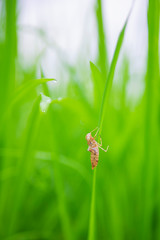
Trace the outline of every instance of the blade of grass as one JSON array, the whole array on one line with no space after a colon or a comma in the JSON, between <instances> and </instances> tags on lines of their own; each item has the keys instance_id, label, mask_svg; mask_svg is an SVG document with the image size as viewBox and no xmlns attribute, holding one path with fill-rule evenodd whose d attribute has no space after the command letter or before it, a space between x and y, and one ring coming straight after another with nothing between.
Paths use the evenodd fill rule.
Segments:
<instances>
[{"instance_id":1,"label":"blade of grass","mask_svg":"<svg viewBox=\"0 0 160 240\"><path fill-rule=\"evenodd\" d=\"M40 97L39 95L35 102L31 113L29 117L28 124L26 128L26 136L22 157L18 164L18 170L15 182L15 189L13 199L12 199L10 207L11 207L8 225L8 229L6 232L10 235L14 233L15 233L17 223L18 219L18 215L22 200L24 196L25 192L26 176L27 178L28 173L33 166L32 155L30 154L34 151L32 150L35 139L35 138L37 134L37 130L39 125L39 112L40 114L39 107L41 99L41 95Z\"/></svg>"},{"instance_id":2,"label":"blade of grass","mask_svg":"<svg viewBox=\"0 0 160 240\"><path fill-rule=\"evenodd\" d=\"M101 0L97 0L96 13L97 19L98 37L98 54L99 52L98 60L98 64L100 68L101 72L103 76L102 82L98 84L104 83L107 76L108 66L109 66L107 53L106 40L104 28L103 18L102 7L102 2Z\"/></svg>"},{"instance_id":3,"label":"blade of grass","mask_svg":"<svg viewBox=\"0 0 160 240\"><path fill-rule=\"evenodd\" d=\"M16 12L17 0L9 1L11 0L7 0L5 1L6 7L6 52L5 56L6 62L5 61L6 67L6 74L5 79L2 80L5 81L5 87L7 87L7 100L9 99L12 93L15 88L15 60L17 53L17 34L16 23L17 19Z\"/></svg>"},{"instance_id":4,"label":"blade of grass","mask_svg":"<svg viewBox=\"0 0 160 240\"><path fill-rule=\"evenodd\" d=\"M6 108L4 113L0 119L0 134L3 126L3 124L4 122L8 116L13 106L18 102L19 102L34 89L41 84L48 83L46 82L55 80L56 81L55 79L49 79L46 78L42 79L38 79L30 80L23 84L18 88L16 90L12 98L8 104L8 106Z\"/></svg>"},{"instance_id":5,"label":"blade of grass","mask_svg":"<svg viewBox=\"0 0 160 240\"><path fill-rule=\"evenodd\" d=\"M10 95L14 89L15 85L15 62L17 46L17 41L16 20L17 22L16 13L16 0L11 1L5 0L6 1L1 1L1 16L0 31L0 35L4 37L0 39L0 53L1 51L0 58L0 102L1 116L5 110L6 105L10 96Z\"/></svg>"},{"instance_id":6,"label":"blade of grass","mask_svg":"<svg viewBox=\"0 0 160 240\"><path fill-rule=\"evenodd\" d=\"M115 70L119 55L122 45L126 28L130 14L131 11L130 11L123 28L119 35L116 47L113 58L111 64L108 76L106 81L103 95L100 112L99 117L98 128L99 126L99 135L101 134L104 117L106 106L108 102L109 94L110 93L114 75ZM92 190L91 207L90 212L89 227L89 231L88 240L92 240L95 239L95 196L96 188L95 190L96 184L96 169L95 167L93 174L93 185Z\"/></svg>"},{"instance_id":7,"label":"blade of grass","mask_svg":"<svg viewBox=\"0 0 160 240\"><path fill-rule=\"evenodd\" d=\"M110 93L113 81L115 70L117 63L119 55L122 45L124 38L126 28L130 14L130 11L129 14L125 23L122 29L118 38L117 45L116 43L116 48L114 54L109 71L109 73L106 81L104 90L102 100L100 112L99 117L98 128L99 126L99 135L101 134L103 122L106 108L107 104L108 104L109 94Z\"/></svg>"},{"instance_id":8,"label":"blade of grass","mask_svg":"<svg viewBox=\"0 0 160 240\"><path fill-rule=\"evenodd\" d=\"M91 202L90 211L89 226L89 231L88 240L94 240L95 238L95 200L96 184L96 167L94 170L93 176L92 191Z\"/></svg>"},{"instance_id":9,"label":"blade of grass","mask_svg":"<svg viewBox=\"0 0 160 240\"><path fill-rule=\"evenodd\" d=\"M46 82L42 84L44 94L49 97L50 97L50 94L48 86ZM41 78L45 78L45 76L42 68L40 65L40 68Z\"/></svg>"},{"instance_id":10,"label":"blade of grass","mask_svg":"<svg viewBox=\"0 0 160 240\"><path fill-rule=\"evenodd\" d=\"M17 88L11 101L11 105L13 105L17 102L19 101L31 91L35 88L41 84L48 83L46 82L52 81L56 81L55 79L43 78L42 79L38 79L30 80L21 85L19 88Z\"/></svg>"},{"instance_id":11,"label":"blade of grass","mask_svg":"<svg viewBox=\"0 0 160 240\"><path fill-rule=\"evenodd\" d=\"M149 0L148 3L148 57L146 85L146 92L145 115L145 141L144 139L145 148L143 168L143 173L144 171L142 182L143 180L143 185L142 185L144 193L143 195L144 199L142 207L143 210L142 215L142 224L141 229L142 235L141 239L147 240L152 238L152 230L153 212L155 205L155 193L154 191L157 180L155 174L158 168L158 155L159 149L158 138L159 140L158 134L159 130L158 125L158 107L159 109L158 103L159 91L158 93L159 85L159 13L160 5L159 0ZM158 212L159 216L160 220L160 212ZM157 171L157 177L159 174ZM157 239L159 239L160 235L159 236Z\"/></svg>"},{"instance_id":12,"label":"blade of grass","mask_svg":"<svg viewBox=\"0 0 160 240\"><path fill-rule=\"evenodd\" d=\"M90 63L90 67L92 75L93 82L94 88L94 103L95 109L97 109L98 111L99 107L99 100L101 97L103 93L103 87L105 87L101 84L103 80L102 79L103 77L101 73L97 67L91 62Z\"/></svg>"},{"instance_id":13,"label":"blade of grass","mask_svg":"<svg viewBox=\"0 0 160 240\"><path fill-rule=\"evenodd\" d=\"M55 182L55 190L57 195L58 201L59 215L61 222L62 230L63 234L63 238L67 240L70 240L74 238L73 235L73 229L71 232L71 227L70 222L69 215L67 210L66 201L64 190L63 180L60 167L60 153L58 153L58 148L54 134L54 131L52 119L53 115L51 109L51 104L48 110L48 123L50 127L52 134L51 138L52 144L51 146L54 146L54 154L52 152L53 166L53 171ZM49 225L50 225L52 219L46 224ZM56 153L56 159L54 159L54 156Z\"/></svg>"},{"instance_id":14,"label":"blade of grass","mask_svg":"<svg viewBox=\"0 0 160 240\"><path fill-rule=\"evenodd\" d=\"M17 2L16 0L11 1L7 0L5 0L2 7L4 15L4 40L0 39L0 50L1 54L0 61L0 108L1 112L0 117L0 128L2 128L1 123L3 117L10 97L15 87L15 61L17 53L17 31L16 27L17 21L17 16L16 12ZM9 130L13 131L12 130L12 124L9 124L5 130L1 135L0 133L0 143L1 147L3 147L10 143L11 141L9 137ZM0 204L0 226L1 224L0 233L0 239L1 237L2 232L4 232L3 225L4 227L4 218L1 218L1 212L4 211L3 207L4 206ZM1 158L0 168L2 169L5 165L9 165L11 161L6 162L4 161L9 159L3 159ZM4 184L0 184L0 191L2 191L3 185ZM2 197L0 194L0 202ZM1 36L3 29L0 33Z\"/></svg>"}]
</instances>

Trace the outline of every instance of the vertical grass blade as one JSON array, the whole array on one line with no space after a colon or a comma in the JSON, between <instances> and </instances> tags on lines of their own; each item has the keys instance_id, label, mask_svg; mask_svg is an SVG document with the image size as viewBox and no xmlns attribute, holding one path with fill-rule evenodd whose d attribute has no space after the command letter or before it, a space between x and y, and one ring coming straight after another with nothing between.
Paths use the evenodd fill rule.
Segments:
<instances>
[{"instance_id":1,"label":"vertical grass blade","mask_svg":"<svg viewBox=\"0 0 160 240\"><path fill-rule=\"evenodd\" d=\"M142 224L143 222L142 229L142 239L146 240L152 238L151 234L152 228L152 224L154 204L155 194L154 189L157 181L156 177L156 169L158 169L158 154L159 148L158 141L159 143L158 134L158 101L159 91L158 93L159 85L159 14L160 4L159 0L149 0L148 5L148 60L147 69L146 88L145 121L145 146L144 161L143 170L144 174L143 183L144 196L142 217L143 219Z\"/></svg>"},{"instance_id":2,"label":"vertical grass blade","mask_svg":"<svg viewBox=\"0 0 160 240\"><path fill-rule=\"evenodd\" d=\"M0 31L3 27L4 31L4 37L0 38L0 112L1 110L0 117L0 123L3 116L7 106L9 97L14 89L15 83L15 62L17 51L17 32L16 27L17 19L16 12L17 2L16 0L10 1L11 0L6 0L1 2L2 6L1 5L4 16L0 19L2 20L3 18L4 22L4 26L1 20L1 25L2 23ZM9 125L6 130L3 127L3 130L0 134L0 148L4 148L10 142L10 138L8 137L10 133L9 131L11 128L12 124L8 121ZM0 220L1 226L0 237L3 230L4 233L4 230L2 226L3 223L4 225L4 218L2 218L2 212L4 211L3 206L5 205L1 204L0 205ZM0 170L2 170L5 166L10 164L7 158L2 158L1 156L0 161ZM0 193L2 193L3 189L8 185L0 182ZM3 198L2 194L0 194L0 203L4 202L3 201L2 198ZM3 29L0 33L1 36ZM0 128L2 127L1 123Z\"/></svg>"},{"instance_id":3,"label":"vertical grass blade","mask_svg":"<svg viewBox=\"0 0 160 240\"><path fill-rule=\"evenodd\" d=\"M105 35L103 19L102 6L102 0L97 0L96 11L97 20L98 36L98 65L100 68L101 72L103 76L103 81L104 83L107 76L108 68L109 63L108 62L107 50L106 43L106 39Z\"/></svg>"},{"instance_id":4,"label":"vertical grass blade","mask_svg":"<svg viewBox=\"0 0 160 240\"><path fill-rule=\"evenodd\" d=\"M73 235L73 229L71 232L71 228L69 216L67 209L66 199L64 191L63 177L62 176L60 165L60 159L59 154L57 151L58 148L54 134L54 130L53 123L52 118L53 120L53 115L51 109L51 104L48 110L48 123L52 132L51 140L52 142L52 146L54 146L54 154L56 155L56 159L54 156L52 156L53 160L53 171L55 182L55 189L57 197L59 214L62 229L63 239L70 240L74 239Z\"/></svg>"},{"instance_id":5,"label":"vertical grass blade","mask_svg":"<svg viewBox=\"0 0 160 240\"><path fill-rule=\"evenodd\" d=\"M119 55L122 45L126 28L128 20L130 13L129 14L122 30L119 35L116 47L112 61L108 76L106 80L103 96L100 110L98 128L99 126L99 135L100 135L102 128L103 121L105 112L106 106L108 102L108 99L112 84L115 70ZM92 189L91 208L89 224L89 233L88 240L93 240L95 237L95 198L96 174L96 169L95 167L93 174L93 184Z\"/></svg>"},{"instance_id":6,"label":"vertical grass blade","mask_svg":"<svg viewBox=\"0 0 160 240\"><path fill-rule=\"evenodd\" d=\"M102 77L103 79L103 77L101 73L97 67L91 62L90 63L90 67L92 75L94 90L94 107L96 111L98 111L100 106L99 101L99 100L101 97L103 93L103 88L104 88L103 84L101 84L103 81Z\"/></svg>"},{"instance_id":7,"label":"vertical grass blade","mask_svg":"<svg viewBox=\"0 0 160 240\"><path fill-rule=\"evenodd\" d=\"M93 176L92 191L91 201L90 214L89 230L88 240L94 240L95 238L95 200L96 184L96 167L94 170Z\"/></svg>"},{"instance_id":8,"label":"vertical grass blade","mask_svg":"<svg viewBox=\"0 0 160 240\"><path fill-rule=\"evenodd\" d=\"M46 96L50 97L50 94L49 89L47 83L45 83L41 86L43 87L43 91ZM41 78L45 78L45 77L42 67L40 67Z\"/></svg>"},{"instance_id":9,"label":"vertical grass blade","mask_svg":"<svg viewBox=\"0 0 160 240\"><path fill-rule=\"evenodd\" d=\"M26 179L29 172L32 169L33 165L32 157L31 153L33 152L33 145L35 142L35 137L36 137L39 124L40 111L39 107L41 99L41 96L38 96L34 104L32 111L29 117L28 124L26 127L26 138L24 143L24 147L21 160L18 164L17 169L17 175L15 181L13 197L10 207L10 214L8 224L8 230L6 231L9 235L14 234L16 230L19 213L19 210L25 193Z\"/></svg>"},{"instance_id":10,"label":"vertical grass blade","mask_svg":"<svg viewBox=\"0 0 160 240\"><path fill-rule=\"evenodd\" d=\"M2 80L5 82L5 86L7 87L6 94L7 98L9 98L13 91L15 87L15 60L17 53L17 42L16 23L17 19L16 18L16 10L17 2L16 0L10 1L11 0L6 0L6 43L6 53L5 57L6 63L5 61L6 66L4 67L6 67L5 72L6 70L6 78Z\"/></svg>"},{"instance_id":11,"label":"vertical grass blade","mask_svg":"<svg viewBox=\"0 0 160 240\"><path fill-rule=\"evenodd\" d=\"M122 29L118 38L117 45L116 43L116 48L114 54L109 71L109 73L106 81L104 90L102 100L100 112L99 117L98 128L99 126L99 134L101 134L102 126L104 118L104 116L106 108L108 101L110 91L112 86L115 70L117 63L119 55L122 45L124 38L126 28L128 21L128 19L130 15L130 12L125 23Z\"/></svg>"}]
</instances>

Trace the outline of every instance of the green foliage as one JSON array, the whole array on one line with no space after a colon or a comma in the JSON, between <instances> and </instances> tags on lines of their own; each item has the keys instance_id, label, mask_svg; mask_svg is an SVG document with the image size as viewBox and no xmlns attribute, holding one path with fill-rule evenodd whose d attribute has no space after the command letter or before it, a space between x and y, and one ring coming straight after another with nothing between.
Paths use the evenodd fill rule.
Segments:
<instances>
[{"instance_id":1,"label":"green foliage","mask_svg":"<svg viewBox=\"0 0 160 240\"><path fill-rule=\"evenodd\" d=\"M100 135L102 130L102 126L104 118L105 110L107 107L108 100L110 91L111 91L111 88L113 80L115 69L118 59L118 58L123 41L126 27L127 26L128 18L127 19L122 30L119 35L116 47L111 65L109 72L108 77L106 80L106 81L103 94L102 101L100 109L99 119L98 128L99 130L98 135ZM89 240L94 239L95 231L94 232L95 226L95 220L94 222L95 214L95 199L96 175L96 169L94 169L93 184L92 194L91 211L90 217L89 236ZM95 66L92 63L91 65L91 69L97 81L98 79L97 75L99 75L99 73ZM94 88L97 89L98 91L98 88Z\"/></svg>"},{"instance_id":2,"label":"green foliage","mask_svg":"<svg viewBox=\"0 0 160 240\"><path fill-rule=\"evenodd\" d=\"M127 56L121 59L120 65L121 69L117 81L113 82L120 51L123 47L123 42L128 18L119 36L112 61L109 69L107 47L102 14L102 2L97 0L96 12L98 39L98 54L95 65L90 61L91 76L88 80L86 70L75 64L71 67L66 62L65 69L70 81L66 82L58 78L53 88L50 88L48 82L55 80L47 78L41 68L41 79L37 78L36 71L39 66L36 61L31 70L19 63L18 46L18 23L17 18L18 2L14 0L5 0L2 5L0 29L0 134L0 239L11 240L26 240L35 239L39 240L66 239L89 239L138 240L160 239L160 168L159 164L160 158L160 127L159 114L160 110L159 87L160 82L159 59L159 23L160 11L159 0L149 0L148 11L148 62L146 68L146 72L140 73L141 81L145 83L145 89L137 101L127 94L127 88L131 78L130 73L132 65ZM92 171L85 135L97 126L99 126L104 148L109 144L110 148L107 153L101 151L97 168ZM79 67L81 74L75 73Z\"/></svg>"}]
</instances>

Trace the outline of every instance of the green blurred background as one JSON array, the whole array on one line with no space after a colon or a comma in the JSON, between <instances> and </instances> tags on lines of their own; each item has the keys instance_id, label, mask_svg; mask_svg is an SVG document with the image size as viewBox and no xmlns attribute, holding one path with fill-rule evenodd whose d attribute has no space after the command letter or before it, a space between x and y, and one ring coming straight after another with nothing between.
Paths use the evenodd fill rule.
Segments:
<instances>
[{"instance_id":1,"label":"green blurred background","mask_svg":"<svg viewBox=\"0 0 160 240\"><path fill-rule=\"evenodd\" d=\"M94 31L98 34L93 39L96 55L87 55L87 48L80 47L78 60L70 61L61 48L47 38L45 26L32 27L19 24L22 9L23 1L13 0L0 0L0 148L0 239L11 240L28 240L32 239L43 240L80 239L141 240L160 239L160 100L159 41L160 4L159 0L149 0L144 14L147 24L147 33L146 37L147 45L144 61L134 77L131 73L134 65L129 56L131 49L125 52L120 58L116 53L116 40L113 52L117 58L115 62L110 59L108 50L110 46L107 41L108 37L104 25L104 18L103 14L105 1L98 0L93 1L91 10L94 16ZM87 143L84 136L97 126L101 107L105 113L101 131L104 149L108 144L110 147L107 153L100 150L99 162L96 171L91 169L90 155L87 151ZM35 57L29 59L27 64L22 51L30 51L34 53L32 42L20 44L22 40L22 31L24 40L26 31L32 36L37 36L45 45L36 52ZM113 78L115 74L114 82L107 91L107 100L102 107L102 98L104 91L105 83L109 78L109 72ZM43 61L44 54L51 51L55 51L59 58L58 62ZM133 86L135 94L130 94L129 88L132 78L133 82L138 80L138 84ZM46 74L47 65L53 66L54 74ZM117 49L123 51L123 40L120 33L119 38L121 42ZM88 39L84 33L83 38L88 45L92 45L92 39ZM124 20L117 34L117 38L122 28L130 8L124 16ZM32 1L38 10L41 1ZM129 24L124 32L124 40L128 30L132 31ZM111 63L116 65L118 60L118 70L111 67ZM52 23L50 17L45 14L47 21ZM114 15L114 19L118 22L118 15ZM50 0L42 3L50 5ZM31 13L27 11L28 19ZM95 181L92 188L93 178Z\"/></svg>"}]
</instances>

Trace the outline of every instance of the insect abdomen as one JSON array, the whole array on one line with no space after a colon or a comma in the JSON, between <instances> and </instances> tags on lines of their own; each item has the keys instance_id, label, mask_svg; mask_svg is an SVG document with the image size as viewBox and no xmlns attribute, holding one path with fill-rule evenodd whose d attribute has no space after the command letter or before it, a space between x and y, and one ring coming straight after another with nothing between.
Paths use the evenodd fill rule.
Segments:
<instances>
[{"instance_id":1,"label":"insect abdomen","mask_svg":"<svg viewBox=\"0 0 160 240\"><path fill-rule=\"evenodd\" d=\"M98 163L99 155L99 151L98 147L94 147L96 148L92 148L91 153L91 160L92 168L93 170L95 166L96 167Z\"/></svg>"}]
</instances>

